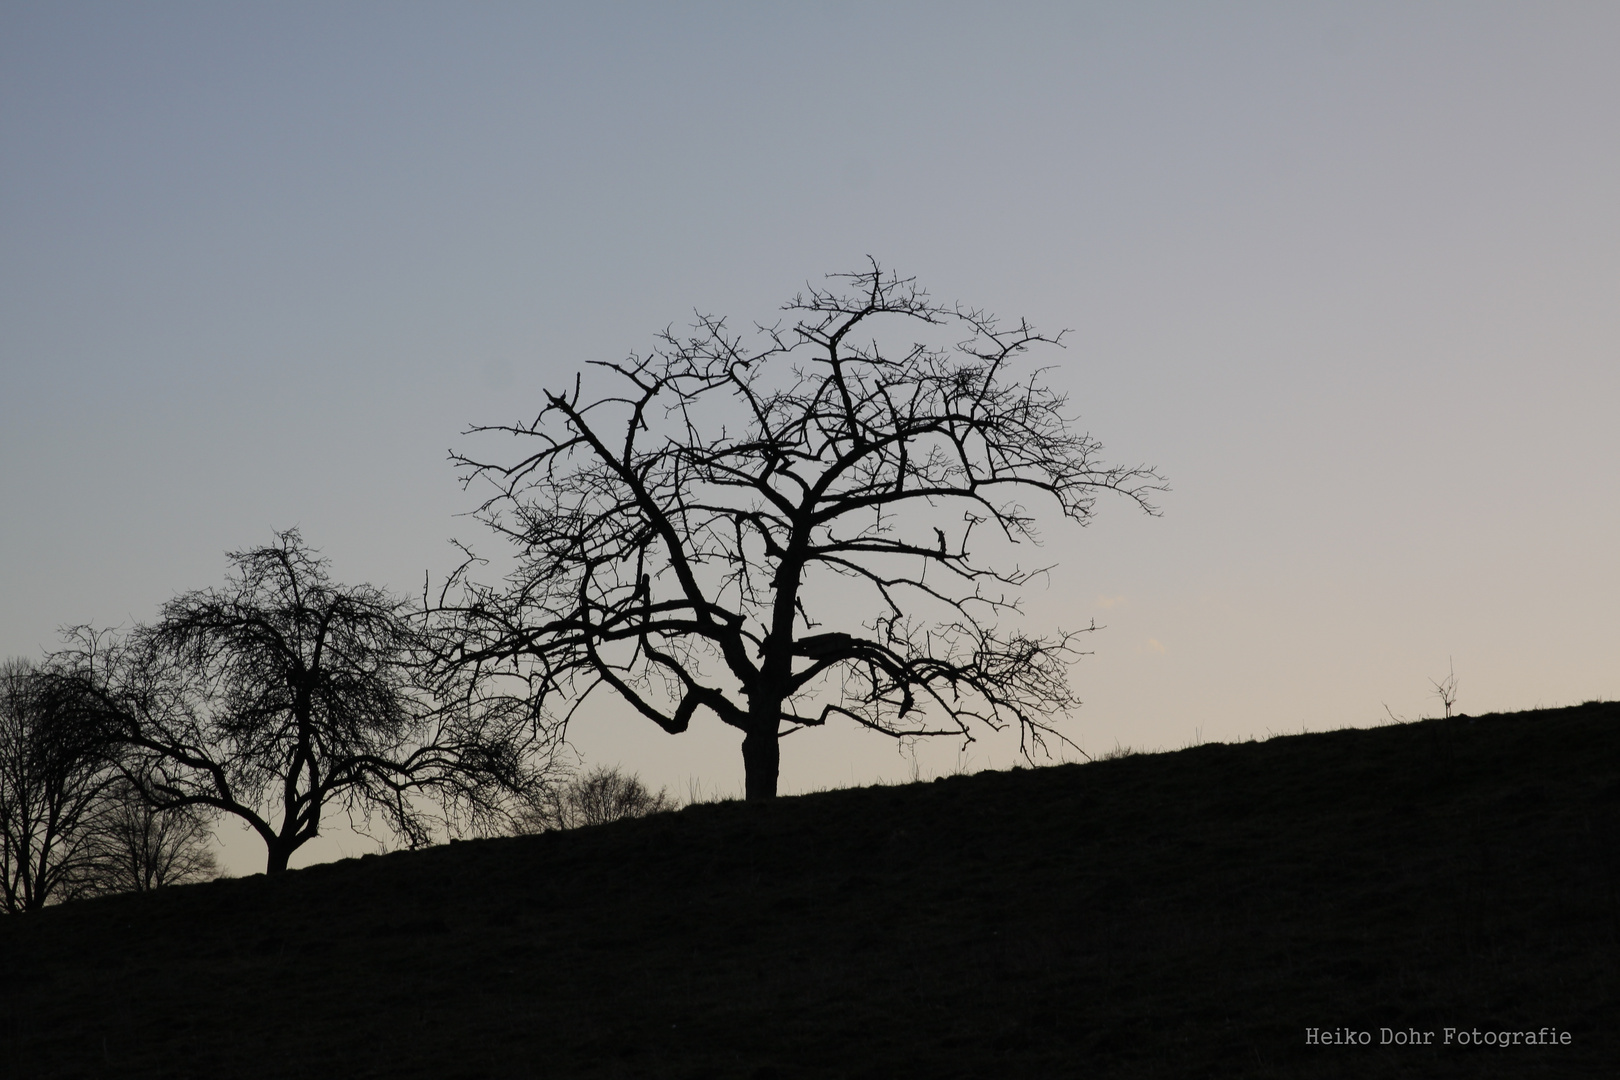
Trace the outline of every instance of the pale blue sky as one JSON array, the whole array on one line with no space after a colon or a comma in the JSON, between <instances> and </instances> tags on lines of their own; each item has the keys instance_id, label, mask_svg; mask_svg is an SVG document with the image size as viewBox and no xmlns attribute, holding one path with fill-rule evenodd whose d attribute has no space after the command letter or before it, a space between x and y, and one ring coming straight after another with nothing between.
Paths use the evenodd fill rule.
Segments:
<instances>
[{"instance_id":1,"label":"pale blue sky","mask_svg":"<svg viewBox=\"0 0 1620 1080\"><path fill-rule=\"evenodd\" d=\"M450 536L482 541L444 455L466 424L516 419L587 360L620 358L696 308L762 320L808 280L875 256L937 294L1074 332L1054 378L1115 459L1157 463L1174 486L1157 521L1105 501L1091 530L1050 529L1051 588L1030 596L1031 625L1106 623L1074 677L1086 704L1070 730L1091 751L1355 724L1430 711L1429 685L1454 657L1464 710L1514 709L1620 695L1620 138L1620 6L1476 4L773 5L0 4L0 655L35 655L64 623L146 620L173 593L222 581L224 555L295 523L332 557L338 578L410 589L451 564ZM582 751L677 787L740 788L736 738L716 729L673 740L640 723L609 715L575 730ZM853 732L793 737L783 759L788 791L907 773L891 745ZM955 766L954 747L924 754L923 773ZM1011 762L993 742L974 749L973 766Z\"/></svg>"}]
</instances>

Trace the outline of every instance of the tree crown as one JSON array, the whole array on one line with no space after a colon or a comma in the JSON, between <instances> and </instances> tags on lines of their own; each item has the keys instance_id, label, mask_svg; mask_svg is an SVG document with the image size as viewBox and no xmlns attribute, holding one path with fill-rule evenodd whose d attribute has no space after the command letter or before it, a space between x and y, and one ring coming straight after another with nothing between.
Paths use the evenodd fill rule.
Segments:
<instances>
[{"instance_id":1,"label":"tree crown","mask_svg":"<svg viewBox=\"0 0 1620 1080\"><path fill-rule=\"evenodd\" d=\"M936 304L914 283L875 265L795 297L785 308L792 320L761 328L762 346L751 351L721 318L701 317L686 337L666 331L652 353L598 366L618 382L618 391L588 397L579 378L570 391L551 393L532 422L471 429L515 437L529 446L514 463L453 455L468 483L479 477L495 484L478 516L517 547L518 567L503 587L470 586L462 605L464 661L504 660L521 666L560 724L594 688L608 686L668 731L682 731L699 707L744 731L815 726L837 714L896 737L951 732L971 738L973 724L1016 725L1036 745L1052 729L1049 717L1074 703L1065 677L1074 635L1038 639L998 625L1017 605L1016 589L1039 573L980 553L1039 540L1031 500L1046 499L1062 518L1084 525L1101 490L1121 493L1152 513L1149 496L1163 484L1152 468L1103 465L1098 441L1080 431L1040 369L1015 373L1022 353L1062 344L1022 321L1004 327L984 311ZM907 326L948 343L918 343Z\"/></svg>"},{"instance_id":2,"label":"tree crown","mask_svg":"<svg viewBox=\"0 0 1620 1080\"><path fill-rule=\"evenodd\" d=\"M524 703L482 692L457 673L438 672L431 663L430 630L407 604L372 586L338 584L295 529L265 547L228 553L233 568L225 586L186 593L166 603L157 622L136 628L97 668L85 643L67 660L95 690L132 756L124 771L158 809L203 807L240 817L266 841L272 871L284 868L289 854L319 833L324 812L333 807L366 821L380 813L390 830L412 845L424 844L454 810L475 829L501 822L505 798L534 780ZM436 799L439 817L418 797Z\"/></svg>"}]
</instances>

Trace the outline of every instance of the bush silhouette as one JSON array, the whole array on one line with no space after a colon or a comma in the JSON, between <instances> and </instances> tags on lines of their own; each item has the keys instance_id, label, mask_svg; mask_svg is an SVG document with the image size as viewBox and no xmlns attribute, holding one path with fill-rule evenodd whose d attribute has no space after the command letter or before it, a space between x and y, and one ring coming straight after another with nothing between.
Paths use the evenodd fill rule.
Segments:
<instances>
[{"instance_id":1,"label":"bush silhouette","mask_svg":"<svg viewBox=\"0 0 1620 1080\"><path fill-rule=\"evenodd\" d=\"M580 828L677 809L677 804L664 788L652 793L635 774L626 775L616 768L603 766L573 778L564 784L552 786L536 799L533 808L519 817L519 832L532 833Z\"/></svg>"},{"instance_id":2,"label":"bush silhouette","mask_svg":"<svg viewBox=\"0 0 1620 1080\"><path fill-rule=\"evenodd\" d=\"M195 805L159 810L144 798L141 787L126 778L114 784L94 842L95 851L87 894L104 894L147 891L167 885L206 881L219 876L219 867L212 849L214 815Z\"/></svg>"}]
</instances>

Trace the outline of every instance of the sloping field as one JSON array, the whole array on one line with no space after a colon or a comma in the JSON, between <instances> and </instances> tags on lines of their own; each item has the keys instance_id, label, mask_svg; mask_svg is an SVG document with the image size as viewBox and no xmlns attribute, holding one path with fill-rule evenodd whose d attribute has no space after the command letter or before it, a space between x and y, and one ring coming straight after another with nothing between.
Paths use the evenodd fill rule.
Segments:
<instances>
[{"instance_id":1,"label":"sloping field","mask_svg":"<svg viewBox=\"0 0 1620 1080\"><path fill-rule=\"evenodd\" d=\"M771 1077L1620 1076L1620 705L1607 704L1200 747L1168 754L779 800L775 805L719 804L575 833L475 842L63 907L0 921L0 1077ZM1568 1032L1567 1045L1444 1045L1448 1027L1467 1033ZM1370 1045L1310 1045L1308 1031L1366 1033Z\"/></svg>"}]
</instances>

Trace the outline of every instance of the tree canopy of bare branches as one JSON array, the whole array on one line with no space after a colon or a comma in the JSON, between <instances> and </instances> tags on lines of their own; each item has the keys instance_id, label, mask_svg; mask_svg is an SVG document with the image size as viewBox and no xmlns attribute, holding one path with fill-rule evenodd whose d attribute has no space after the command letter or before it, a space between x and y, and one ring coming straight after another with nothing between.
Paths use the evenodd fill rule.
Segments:
<instances>
[{"instance_id":1,"label":"tree canopy of bare branches","mask_svg":"<svg viewBox=\"0 0 1620 1080\"><path fill-rule=\"evenodd\" d=\"M23 660L7 660L0 667L0 904L10 913L34 910L84 891L96 875L99 836L111 789L121 776L114 761L114 745L93 719L52 675Z\"/></svg>"},{"instance_id":2,"label":"tree canopy of bare branches","mask_svg":"<svg viewBox=\"0 0 1620 1080\"><path fill-rule=\"evenodd\" d=\"M85 892L104 894L151 891L165 886L205 881L217 877L220 869L213 851L212 814L204 807L190 805L161 810L148 803L141 784L121 776L109 792L108 802L96 832L93 864Z\"/></svg>"},{"instance_id":3,"label":"tree canopy of bare branches","mask_svg":"<svg viewBox=\"0 0 1620 1080\"><path fill-rule=\"evenodd\" d=\"M1076 634L1033 636L1002 624L1017 609L1017 592L1041 569L1007 565L1006 553L1038 542L1034 501L1073 523L1086 524L1100 491L1121 493L1151 513L1150 495L1164 486L1152 468L1109 466L1038 370L1020 367L1025 353L1062 344L1022 321L1004 325L983 311L933 302L912 280L885 273L874 263L795 297L753 350L719 318L701 317L686 337L666 331L650 354L597 365L616 386L588 394L582 381L550 394L532 422L471 428L470 434L510 436L520 448L507 459L452 453L465 482L492 482L480 519L515 546L518 570L501 586L473 584L469 563L451 584L464 586L456 659L475 668L521 671L549 724L562 729L593 690L610 689L666 732L682 732L701 709L742 732L747 798L775 796L781 736L840 717L894 737L952 734L970 740L976 727L1018 728L1025 754L1055 733L1052 719L1075 704L1067 676Z\"/></svg>"},{"instance_id":4,"label":"tree canopy of bare branches","mask_svg":"<svg viewBox=\"0 0 1620 1080\"><path fill-rule=\"evenodd\" d=\"M377 813L394 833L413 845L426 842L437 819L423 806L424 797L476 826L501 812L505 795L523 790L530 779L526 703L486 694L455 676L436 677L425 662L427 630L403 602L370 585L348 586L331 581L326 564L294 530L277 534L274 545L228 554L234 568L226 587L183 594L165 605L156 623L138 627L115 647L99 678L88 676L130 757L124 774L138 784L151 807L172 810L192 808L236 816L266 843L268 873L283 871L294 851L319 834L324 816L334 809L368 822ZM79 649L62 652L57 662L84 670L94 635L85 635Z\"/></svg>"}]
</instances>

